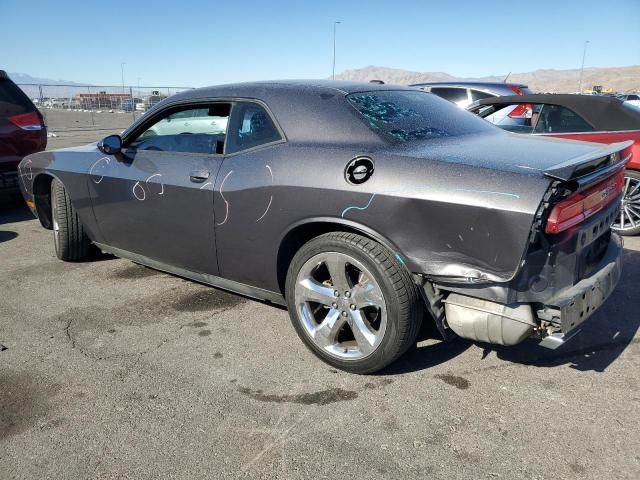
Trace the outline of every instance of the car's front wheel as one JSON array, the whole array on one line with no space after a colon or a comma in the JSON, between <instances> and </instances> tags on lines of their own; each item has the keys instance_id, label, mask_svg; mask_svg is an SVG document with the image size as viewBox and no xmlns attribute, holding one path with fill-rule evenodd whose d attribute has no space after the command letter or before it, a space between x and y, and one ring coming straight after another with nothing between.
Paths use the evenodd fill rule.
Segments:
<instances>
[{"instance_id":1,"label":"car's front wheel","mask_svg":"<svg viewBox=\"0 0 640 480\"><path fill-rule=\"evenodd\" d=\"M419 292L408 271L395 255L378 243L360 235L343 232L336 232L319 236L305 244L296 254L289 268L286 286L286 296L292 323L301 339L318 357L337 368L356 373L370 373L381 369L393 362L415 343L423 312Z\"/></svg>"},{"instance_id":2,"label":"car's front wheel","mask_svg":"<svg viewBox=\"0 0 640 480\"><path fill-rule=\"evenodd\" d=\"M621 209L620 213L612 225L614 231L625 236L631 236L640 234L640 172L628 169L625 173L625 180L623 192L624 194L621 204Z\"/></svg>"},{"instance_id":3,"label":"car's front wheel","mask_svg":"<svg viewBox=\"0 0 640 480\"><path fill-rule=\"evenodd\" d=\"M62 183L57 179L53 179L51 185L51 211L55 251L58 258L65 261L78 261L89 257L90 253L91 243L85 232L78 216L72 205L67 192Z\"/></svg>"}]
</instances>

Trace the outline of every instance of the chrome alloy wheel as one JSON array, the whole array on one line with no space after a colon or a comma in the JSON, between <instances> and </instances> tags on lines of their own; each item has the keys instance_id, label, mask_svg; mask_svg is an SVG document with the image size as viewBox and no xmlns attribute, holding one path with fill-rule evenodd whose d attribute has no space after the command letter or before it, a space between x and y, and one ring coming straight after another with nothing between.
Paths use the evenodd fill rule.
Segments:
<instances>
[{"instance_id":1,"label":"chrome alloy wheel","mask_svg":"<svg viewBox=\"0 0 640 480\"><path fill-rule=\"evenodd\" d=\"M299 318L306 333L317 347L340 359L353 360L364 358L373 353L383 339L387 325L387 308L382 290L369 270L351 256L336 252L324 252L309 259L302 267L297 276L295 288L295 302Z\"/></svg>"},{"instance_id":2,"label":"chrome alloy wheel","mask_svg":"<svg viewBox=\"0 0 640 480\"><path fill-rule=\"evenodd\" d=\"M625 176L625 183L623 191L623 198L621 202L621 207L620 214L613 223L613 228L620 231L630 230L640 226L640 180L630 176Z\"/></svg>"}]
</instances>

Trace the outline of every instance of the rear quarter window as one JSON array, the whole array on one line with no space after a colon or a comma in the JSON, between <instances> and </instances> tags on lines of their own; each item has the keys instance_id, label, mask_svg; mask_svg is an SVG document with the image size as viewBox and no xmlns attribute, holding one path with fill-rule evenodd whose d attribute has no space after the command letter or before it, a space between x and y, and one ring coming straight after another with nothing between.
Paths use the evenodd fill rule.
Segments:
<instances>
[{"instance_id":1,"label":"rear quarter window","mask_svg":"<svg viewBox=\"0 0 640 480\"><path fill-rule=\"evenodd\" d=\"M455 103L468 100L466 88L446 87L432 87L430 92L453 103Z\"/></svg>"},{"instance_id":2,"label":"rear quarter window","mask_svg":"<svg viewBox=\"0 0 640 480\"><path fill-rule=\"evenodd\" d=\"M469 134L494 131L494 127L476 116L434 95L420 91L375 91L356 93L347 96L349 103L356 109L367 126L387 142L393 144L424 140L441 137L459 136Z\"/></svg>"},{"instance_id":3,"label":"rear quarter window","mask_svg":"<svg viewBox=\"0 0 640 480\"><path fill-rule=\"evenodd\" d=\"M254 103L238 102L234 107L230 122L229 137L229 141L226 153L233 153L258 147L282 140L282 137L271 118L262 106Z\"/></svg>"},{"instance_id":4,"label":"rear quarter window","mask_svg":"<svg viewBox=\"0 0 640 480\"><path fill-rule=\"evenodd\" d=\"M2 79L0 82L0 116L11 116L35 111L35 107L33 104L22 90L10 80L6 79Z\"/></svg>"}]
</instances>

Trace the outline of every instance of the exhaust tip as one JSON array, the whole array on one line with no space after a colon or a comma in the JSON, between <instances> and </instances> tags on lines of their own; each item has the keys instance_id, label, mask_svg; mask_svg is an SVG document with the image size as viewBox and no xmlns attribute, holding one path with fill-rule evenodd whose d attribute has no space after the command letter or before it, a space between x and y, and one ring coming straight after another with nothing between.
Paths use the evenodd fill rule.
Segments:
<instances>
[{"instance_id":1,"label":"exhaust tip","mask_svg":"<svg viewBox=\"0 0 640 480\"><path fill-rule=\"evenodd\" d=\"M539 346L549 349L553 350L557 349L566 343L570 340L581 331L581 328L577 328L566 334L560 332L551 334L546 336L540 341Z\"/></svg>"}]
</instances>

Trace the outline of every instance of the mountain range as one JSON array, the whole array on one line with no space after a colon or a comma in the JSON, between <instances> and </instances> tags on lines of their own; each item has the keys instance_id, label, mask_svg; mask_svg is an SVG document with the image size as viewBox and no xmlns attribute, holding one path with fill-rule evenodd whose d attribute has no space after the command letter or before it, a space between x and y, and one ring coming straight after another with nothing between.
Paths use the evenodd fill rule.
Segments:
<instances>
[{"instance_id":1,"label":"mountain range","mask_svg":"<svg viewBox=\"0 0 640 480\"><path fill-rule=\"evenodd\" d=\"M444 72L418 72L378 66L369 66L364 68L348 70L336 75L336 79L362 81L381 80L387 83L403 85L426 82L473 81L502 82L507 74L475 78L466 78L456 77ZM570 93L579 90L580 74L580 69L561 70L547 69L540 69L532 72L509 74L508 82L527 84L534 92ZM583 89L590 89L595 85L599 85L617 92L640 91L640 65L633 66L598 68L592 67L584 69L583 78Z\"/></svg>"},{"instance_id":2,"label":"mountain range","mask_svg":"<svg viewBox=\"0 0 640 480\"><path fill-rule=\"evenodd\" d=\"M444 72L419 72L379 66L368 66L363 68L346 70L336 76L336 79L348 80L367 81L375 79L384 81L385 83L406 85L416 83L444 81L477 81L502 82L507 74L473 78L460 78ZM547 69L541 69L530 72L509 74L508 82L527 84L532 91L561 93L574 92L579 89L580 69L563 70ZM640 91L640 65L631 66L599 68L593 67L583 69L583 89L590 89L595 85L601 85L605 88L620 92ZM54 80L46 78L40 78L20 73L8 73L14 82L20 84L50 84L74 86L88 85L67 80Z\"/></svg>"},{"instance_id":3,"label":"mountain range","mask_svg":"<svg viewBox=\"0 0 640 480\"><path fill-rule=\"evenodd\" d=\"M45 78L34 77L30 75L21 73L14 73L8 72L8 76L17 84L36 84L59 85L68 85L72 86L87 85L86 83L79 83L71 81L65 80L56 80Z\"/></svg>"}]
</instances>

